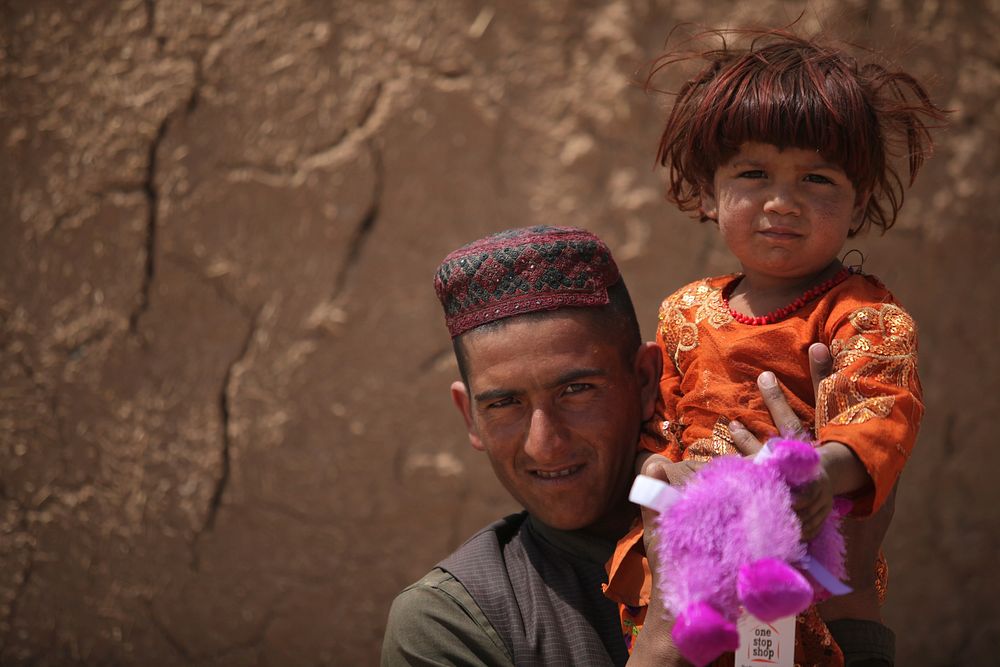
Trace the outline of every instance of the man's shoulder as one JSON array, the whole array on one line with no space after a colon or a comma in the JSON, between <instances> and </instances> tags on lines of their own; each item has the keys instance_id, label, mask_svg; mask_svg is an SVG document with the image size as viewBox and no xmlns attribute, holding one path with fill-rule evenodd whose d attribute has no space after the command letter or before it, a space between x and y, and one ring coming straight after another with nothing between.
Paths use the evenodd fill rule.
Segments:
<instances>
[{"instance_id":1,"label":"man's shoulder","mask_svg":"<svg viewBox=\"0 0 1000 667\"><path fill-rule=\"evenodd\" d=\"M468 618L474 618L482 614L478 606L464 586L450 573L436 566L421 578L401 591L394 600L390 612L390 625L395 617L409 621L415 620L421 623L435 623L442 620L443 616L459 611Z\"/></svg>"},{"instance_id":2,"label":"man's shoulder","mask_svg":"<svg viewBox=\"0 0 1000 667\"><path fill-rule=\"evenodd\" d=\"M527 512L520 512L500 519L479 530L449 556L439 563L438 567L451 573L461 580L477 574L489 576L489 570L501 566L503 548L519 534L527 519Z\"/></svg>"},{"instance_id":3,"label":"man's shoulder","mask_svg":"<svg viewBox=\"0 0 1000 667\"><path fill-rule=\"evenodd\" d=\"M439 563L420 579L403 590L396 599L397 603L410 607L423 601L447 598L463 609L480 608L460 579L467 563L474 563L488 567L497 566L501 561L490 557L500 556L503 546L515 537L526 519L526 512L505 517L479 530L450 555Z\"/></svg>"},{"instance_id":4,"label":"man's shoulder","mask_svg":"<svg viewBox=\"0 0 1000 667\"><path fill-rule=\"evenodd\" d=\"M382 665L443 664L463 664L508 665L513 663L509 649L467 588L456 576L472 568L475 573L486 575L495 568L500 559L489 558L491 554L499 555L504 545L518 533L525 517L523 513L506 517L480 530L441 563L397 595L390 609L382 651Z\"/></svg>"},{"instance_id":5,"label":"man's shoulder","mask_svg":"<svg viewBox=\"0 0 1000 667\"><path fill-rule=\"evenodd\" d=\"M456 594L460 597L467 594L462 584L448 572L438 567L434 567L420 579L407 587L400 593L397 599L404 598L411 594L418 596L425 592L432 591L454 597Z\"/></svg>"},{"instance_id":6,"label":"man's shoulder","mask_svg":"<svg viewBox=\"0 0 1000 667\"><path fill-rule=\"evenodd\" d=\"M392 603L383 640L381 662L382 666L437 664L458 664L511 665L512 660L502 640L464 586L450 573L436 567L423 577L403 590Z\"/></svg>"}]
</instances>

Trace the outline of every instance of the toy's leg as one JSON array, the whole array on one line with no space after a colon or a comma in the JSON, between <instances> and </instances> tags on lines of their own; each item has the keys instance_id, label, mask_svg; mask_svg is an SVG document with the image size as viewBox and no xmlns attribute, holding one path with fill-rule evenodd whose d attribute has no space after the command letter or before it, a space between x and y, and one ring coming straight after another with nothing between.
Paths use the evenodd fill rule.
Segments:
<instances>
[{"instance_id":1,"label":"toy's leg","mask_svg":"<svg viewBox=\"0 0 1000 667\"><path fill-rule=\"evenodd\" d=\"M813 589L807 579L797 570L781 560L765 558L741 567L738 574L738 595L746 610L762 621L769 622L801 612L808 607L813 597Z\"/></svg>"},{"instance_id":2,"label":"toy's leg","mask_svg":"<svg viewBox=\"0 0 1000 667\"><path fill-rule=\"evenodd\" d=\"M702 667L724 653L737 650L739 643L738 627L705 602L697 602L687 607L676 617L672 636L683 657L698 667Z\"/></svg>"}]
</instances>

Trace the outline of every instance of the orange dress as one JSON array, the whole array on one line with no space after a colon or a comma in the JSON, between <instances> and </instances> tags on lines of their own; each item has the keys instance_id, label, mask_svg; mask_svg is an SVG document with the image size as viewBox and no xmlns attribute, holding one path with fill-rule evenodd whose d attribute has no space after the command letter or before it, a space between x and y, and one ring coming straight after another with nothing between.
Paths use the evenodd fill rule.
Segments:
<instances>
[{"instance_id":1,"label":"orange dress","mask_svg":"<svg viewBox=\"0 0 1000 667\"><path fill-rule=\"evenodd\" d=\"M916 328L912 318L876 278L855 274L780 322L751 326L734 320L723 298L723 289L739 276L729 275L693 282L666 298L660 308L657 338L664 360L657 414L645 427L640 446L674 460L710 458L735 452L727 424L736 419L762 440L777 434L756 385L756 376L765 369L773 371L798 418L815 433L817 442L836 441L846 444L857 455L874 483L871 491L854 499L853 515L861 517L874 513L889 496L913 447L923 410L922 393L916 370ZM650 578L643 548L641 523L621 540L608 566L607 596L619 603L624 633L629 646L641 627L649 597ZM814 607L798 618L796 664L842 665L842 657ZM834 363L833 374L822 382L814 397L806 350L817 341L830 346Z\"/></svg>"}]
</instances>

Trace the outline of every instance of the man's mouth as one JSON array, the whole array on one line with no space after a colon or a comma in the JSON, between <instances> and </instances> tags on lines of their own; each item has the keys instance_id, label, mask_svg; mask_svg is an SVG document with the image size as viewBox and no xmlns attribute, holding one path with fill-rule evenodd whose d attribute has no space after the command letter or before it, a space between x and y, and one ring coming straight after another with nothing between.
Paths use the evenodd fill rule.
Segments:
<instances>
[{"instance_id":1,"label":"man's mouth","mask_svg":"<svg viewBox=\"0 0 1000 667\"><path fill-rule=\"evenodd\" d=\"M582 468L582 464L556 470L549 471L541 470L533 470L533 474L543 479L556 479L566 477L578 471Z\"/></svg>"}]
</instances>

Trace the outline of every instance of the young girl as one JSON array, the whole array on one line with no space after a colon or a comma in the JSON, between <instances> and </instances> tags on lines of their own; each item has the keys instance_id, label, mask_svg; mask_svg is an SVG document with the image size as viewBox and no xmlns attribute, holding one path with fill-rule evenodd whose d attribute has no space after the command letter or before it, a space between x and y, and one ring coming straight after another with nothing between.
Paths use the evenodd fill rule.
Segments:
<instances>
[{"instance_id":1,"label":"young girl","mask_svg":"<svg viewBox=\"0 0 1000 667\"><path fill-rule=\"evenodd\" d=\"M798 500L804 535L809 538L831 509L834 494L854 500L853 516L864 517L876 512L891 493L912 448L923 409L916 367L916 330L912 318L876 278L844 266L838 259L848 238L873 225L884 232L893 225L903 198L901 181L892 162L900 153L907 158L910 184L932 146L925 120L940 120L944 113L930 102L922 86L908 74L858 62L842 50L780 31L737 33L753 39L747 49L729 47L663 58L658 68L700 58L706 65L680 88L663 132L657 158L669 171L669 199L717 225L728 250L741 262L741 273L698 280L667 297L660 309L657 336L664 362L657 430L643 439L643 446L678 462L735 453L729 425L736 420L763 440L774 432L754 382L761 371L771 370L803 423L813 427L823 466L821 477ZM649 582L639 527L623 540L609 566L608 596L620 603L627 642L641 625ZM814 608L798 619L796 664L844 664L843 654ZM834 356L834 372L813 395L806 350L814 342L826 343ZM854 639L837 637L845 647Z\"/></svg>"}]
</instances>

